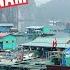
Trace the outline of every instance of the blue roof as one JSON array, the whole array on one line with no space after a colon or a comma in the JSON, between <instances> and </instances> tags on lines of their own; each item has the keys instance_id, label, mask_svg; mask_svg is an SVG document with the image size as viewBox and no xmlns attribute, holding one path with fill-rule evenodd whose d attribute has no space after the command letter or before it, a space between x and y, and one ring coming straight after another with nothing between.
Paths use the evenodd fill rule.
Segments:
<instances>
[{"instance_id":1,"label":"blue roof","mask_svg":"<svg viewBox=\"0 0 70 70\"><path fill-rule=\"evenodd\" d=\"M15 25L11 23L0 23L0 26L9 26L13 27Z\"/></svg>"},{"instance_id":2,"label":"blue roof","mask_svg":"<svg viewBox=\"0 0 70 70\"><path fill-rule=\"evenodd\" d=\"M70 47L64 50L65 55L66 54L69 54L70 56Z\"/></svg>"}]
</instances>

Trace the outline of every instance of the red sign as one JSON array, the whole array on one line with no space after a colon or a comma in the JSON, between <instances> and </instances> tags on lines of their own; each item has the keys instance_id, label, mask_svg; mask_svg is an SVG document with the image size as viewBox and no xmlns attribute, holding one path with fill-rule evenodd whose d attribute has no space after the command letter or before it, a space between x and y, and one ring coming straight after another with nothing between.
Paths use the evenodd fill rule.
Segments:
<instances>
[{"instance_id":1,"label":"red sign","mask_svg":"<svg viewBox=\"0 0 70 70\"><path fill-rule=\"evenodd\" d=\"M0 0L0 8L13 7L11 6L23 5L28 4L28 0Z\"/></svg>"}]
</instances>

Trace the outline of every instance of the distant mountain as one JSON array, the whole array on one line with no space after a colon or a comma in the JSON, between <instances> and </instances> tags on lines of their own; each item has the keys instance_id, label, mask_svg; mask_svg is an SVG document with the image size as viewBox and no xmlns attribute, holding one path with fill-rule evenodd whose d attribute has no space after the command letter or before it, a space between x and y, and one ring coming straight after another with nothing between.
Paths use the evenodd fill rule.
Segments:
<instances>
[{"instance_id":1,"label":"distant mountain","mask_svg":"<svg viewBox=\"0 0 70 70\"><path fill-rule=\"evenodd\" d=\"M42 2L44 3L39 6L37 6L34 0L29 0L29 4L28 5L24 7L22 5L22 8L20 8L20 11L22 15L21 14L22 17L20 18L23 18L22 21L19 22L22 23L23 26L22 27L23 29L28 26L39 25L47 25L49 20L64 20L62 21L66 20L65 21L70 19L70 14L69 16L70 12L70 0L50 0L50 2L45 2L47 3Z\"/></svg>"},{"instance_id":2,"label":"distant mountain","mask_svg":"<svg viewBox=\"0 0 70 70\"><path fill-rule=\"evenodd\" d=\"M66 20L70 19L70 0L53 0L49 2L40 6L37 14L40 15L41 15L42 19L62 19Z\"/></svg>"},{"instance_id":3,"label":"distant mountain","mask_svg":"<svg viewBox=\"0 0 70 70\"><path fill-rule=\"evenodd\" d=\"M45 0L37 0L38 1L42 1L39 3L39 7L37 2L37 5L35 1L35 0L28 0L29 2L29 4L24 6L19 6L18 8L16 7L11 9L10 7L10 9L0 10L0 22L10 22L14 23L15 26L18 26L18 24L21 24L19 25L21 27L18 27L23 29L20 29L24 31L25 29L25 27L37 25L41 25L39 26L43 25L47 25L49 20L66 20L64 21L69 20L70 20L70 0L47 0L49 1ZM46 2L43 2L44 1Z\"/></svg>"}]
</instances>

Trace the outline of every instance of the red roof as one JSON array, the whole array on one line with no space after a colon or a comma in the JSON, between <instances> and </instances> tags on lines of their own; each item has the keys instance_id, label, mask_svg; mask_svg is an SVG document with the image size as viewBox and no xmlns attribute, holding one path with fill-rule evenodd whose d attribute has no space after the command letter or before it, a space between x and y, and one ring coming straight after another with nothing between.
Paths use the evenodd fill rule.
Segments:
<instances>
[{"instance_id":1,"label":"red roof","mask_svg":"<svg viewBox=\"0 0 70 70\"><path fill-rule=\"evenodd\" d=\"M0 33L0 38L4 37L10 34L6 33Z\"/></svg>"}]
</instances>

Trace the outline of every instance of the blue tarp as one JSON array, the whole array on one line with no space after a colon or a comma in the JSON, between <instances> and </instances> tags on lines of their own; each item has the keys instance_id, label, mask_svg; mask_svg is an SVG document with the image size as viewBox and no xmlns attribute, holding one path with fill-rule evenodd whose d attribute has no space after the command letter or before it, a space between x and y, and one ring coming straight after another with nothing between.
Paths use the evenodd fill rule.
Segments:
<instances>
[{"instance_id":1,"label":"blue tarp","mask_svg":"<svg viewBox=\"0 0 70 70\"><path fill-rule=\"evenodd\" d=\"M70 63L69 58L70 60L70 48L68 48L63 51L62 60L62 65L69 65Z\"/></svg>"},{"instance_id":2,"label":"blue tarp","mask_svg":"<svg viewBox=\"0 0 70 70\"><path fill-rule=\"evenodd\" d=\"M70 48L68 48L65 50L64 51L65 54L69 54L70 56Z\"/></svg>"}]
</instances>

